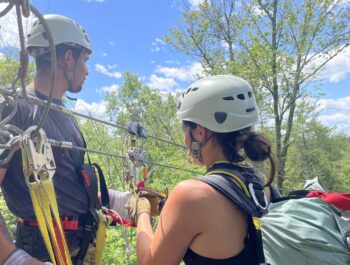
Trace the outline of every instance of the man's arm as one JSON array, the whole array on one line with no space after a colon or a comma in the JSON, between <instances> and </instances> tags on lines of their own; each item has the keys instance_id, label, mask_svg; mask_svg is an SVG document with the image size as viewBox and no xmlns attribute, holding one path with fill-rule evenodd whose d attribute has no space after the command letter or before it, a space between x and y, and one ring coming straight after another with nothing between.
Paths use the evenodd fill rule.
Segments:
<instances>
[{"instance_id":1,"label":"man's arm","mask_svg":"<svg viewBox=\"0 0 350 265\"><path fill-rule=\"evenodd\" d=\"M0 247L1 251L0 252L0 264L5 265L42 265L46 264L35 259L29 256L28 254L21 250L16 251L16 247L13 242L12 238L10 236L2 215L0 211ZM0 187L4 179L6 172L6 168L0 168Z\"/></svg>"},{"instance_id":2,"label":"man's arm","mask_svg":"<svg viewBox=\"0 0 350 265\"><path fill-rule=\"evenodd\" d=\"M16 249L8 232L2 215L0 211L0 250L1 248L0 255L0 264L2 264L5 259ZM1 185L5 176L6 172L6 168L0 168L0 185Z\"/></svg>"},{"instance_id":3,"label":"man's arm","mask_svg":"<svg viewBox=\"0 0 350 265\"><path fill-rule=\"evenodd\" d=\"M11 237L10 237L6 227L6 225L3 219L1 212L0 213L0 250L1 248L0 255L0 264L2 264L7 257L14 251L16 250L16 248L12 241Z\"/></svg>"}]
</instances>

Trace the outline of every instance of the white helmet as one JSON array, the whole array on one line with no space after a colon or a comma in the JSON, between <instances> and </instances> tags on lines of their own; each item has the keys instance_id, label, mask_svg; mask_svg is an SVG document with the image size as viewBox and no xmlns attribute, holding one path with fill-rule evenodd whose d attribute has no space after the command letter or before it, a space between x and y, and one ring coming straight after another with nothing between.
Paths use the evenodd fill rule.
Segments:
<instances>
[{"instance_id":1,"label":"white helmet","mask_svg":"<svg viewBox=\"0 0 350 265\"><path fill-rule=\"evenodd\" d=\"M83 28L73 20L61 15L50 14L44 16L52 35L53 39L54 45L65 44L72 46L79 47L83 47L91 53L92 49L87 34ZM27 36L27 43L26 47L30 55L37 57L49 51L49 43L46 36L45 30L39 20L36 20L33 24L31 29Z\"/></svg>"},{"instance_id":2,"label":"white helmet","mask_svg":"<svg viewBox=\"0 0 350 265\"><path fill-rule=\"evenodd\" d=\"M236 131L253 125L258 122L258 109L252 88L248 82L238 77L231 75L217 75L201 79L194 83L182 94L177 116L180 120L189 121L199 124L212 131L222 133Z\"/></svg>"}]
</instances>

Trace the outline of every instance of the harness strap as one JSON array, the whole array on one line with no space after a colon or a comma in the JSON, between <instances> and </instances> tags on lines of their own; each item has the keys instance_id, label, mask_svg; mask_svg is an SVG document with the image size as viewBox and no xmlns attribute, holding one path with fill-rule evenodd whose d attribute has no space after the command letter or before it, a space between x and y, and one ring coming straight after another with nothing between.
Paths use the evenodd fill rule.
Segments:
<instances>
[{"instance_id":1,"label":"harness strap","mask_svg":"<svg viewBox=\"0 0 350 265\"><path fill-rule=\"evenodd\" d=\"M61 217L60 220L63 230L77 230L79 225L78 217ZM19 219L19 222L25 225L33 227L38 227L39 225L37 221L38 220L27 220ZM57 226L56 222L53 219L54 226Z\"/></svg>"}]
</instances>

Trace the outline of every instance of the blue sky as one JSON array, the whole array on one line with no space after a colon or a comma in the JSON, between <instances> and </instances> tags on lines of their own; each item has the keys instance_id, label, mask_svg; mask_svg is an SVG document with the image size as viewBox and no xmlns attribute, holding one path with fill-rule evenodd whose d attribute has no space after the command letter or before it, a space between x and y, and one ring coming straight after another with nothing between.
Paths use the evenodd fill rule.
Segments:
<instances>
[{"instance_id":1,"label":"blue sky","mask_svg":"<svg viewBox=\"0 0 350 265\"><path fill-rule=\"evenodd\" d=\"M173 91L184 88L192 82L194 74L201 72L200 64L192 59L176 52L162 41L162 35L169 33L170 28L176 25L180 17L180 0L58 0L32 0L31 2L42 14L55 13L65 15L75 20L85 28L89 35L94 51L88 63L89 67L89 76L81 93L76 95L80 100L72 105L79 112L91 112L93 116L103 117L105 108L103 99L104 91L117 90L122 81L121 74L128 70L139 75L143 82L162 91ZM325 124L331 126L336 125L350 136L350 48L328 65L323 74L326 80L320 90L325 94L320 101L321 119ZM9 46L18 45L17 31L13 14L9 14L4 18L0 18L0 48L5 49ZM201 0L199 0L188 1L194 5ZM0 4L1 11L5 4Z\"/></svg>"}]
</instances>

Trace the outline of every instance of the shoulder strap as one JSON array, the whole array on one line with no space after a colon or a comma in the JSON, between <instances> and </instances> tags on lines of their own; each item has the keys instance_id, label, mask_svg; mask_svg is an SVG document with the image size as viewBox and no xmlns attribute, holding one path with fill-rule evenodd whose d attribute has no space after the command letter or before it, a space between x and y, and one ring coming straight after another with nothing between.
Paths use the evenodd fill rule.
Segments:
<instances>
[{"instance_id":1,"label":"shoulder strap","mask_svg":"<svg viewBox=\"0 0 350 265\"><path fill-rule=\"evenodd\" d=\"M98 173L100 188L101 198L101 202L102 206L107 207L105 208L110 208L110 200L108 191L105 179L103 172L101 168L97 163L95 163L91 164L95 167Z\"/></svg>"},{"instance_id":2,"label":"shoulder strap","mask_svg":"<svg viewBox=\"0 0 350 265\"><path fill-rule=\"evenodd\" d=\"M244 211L251 217L248 228L248 232L250 240L252 245L255 249L256 261L258 265L266 264L264 255L263 248L262 236L260 228L260 218L265 212L263 209L259 208L252 198L248 197L244 191L227 175L207 175L197 178L197 179L208 184L218 191L237 206Z\"/></svg>"},{"instance_id":3,"label":"shoulder strap","mask_svg":"<svg viewBox=\"0 0 350 265\"><path fill-rule=\"evenodd\" d=\"M206 183L214 188L222 194L232 202L244 211L251 217L256 216L260 216L263 214L261 209L258 208L256 204L252 200L252 199L248 197L246 193L231 180L230 177L223 175L208 175L196 178L201 181Z\"/></svg>"}]
</instances>

